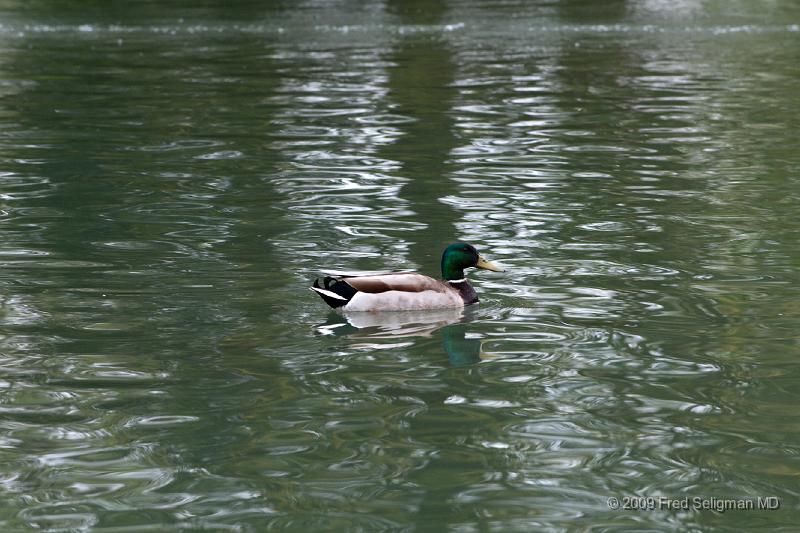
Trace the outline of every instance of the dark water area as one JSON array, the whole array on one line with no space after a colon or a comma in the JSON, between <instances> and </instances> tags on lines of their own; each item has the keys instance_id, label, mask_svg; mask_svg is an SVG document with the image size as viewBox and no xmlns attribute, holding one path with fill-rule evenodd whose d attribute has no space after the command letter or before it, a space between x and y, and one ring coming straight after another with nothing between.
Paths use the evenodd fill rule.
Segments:
<instances>
[{"instance_id":1,"label":"dark water area","mask_svg":"<svg viewBox=\"0 0 800 533\"><path fill-rule=\"evenodd\" d=\"M800 350L797 333L800 322L800 136L800 4L793 1L509 1L169 2L33 2L0 2L0 529L62 531L264 530L335 531L795 530L800 517ZM463 311L353 315L332 313L306 286L324 270L416 270L437 276L443 246L458 239L472 243L508 272L470 272L482 303ZM715 511L695 507L692 498L755 502L756 509ZM689 509L667 509L659 498L690 501ZM779 510L757 509L758 498L777 497ZM617 510L610 499L654 508Z\"/></svg>"}]
</instances>

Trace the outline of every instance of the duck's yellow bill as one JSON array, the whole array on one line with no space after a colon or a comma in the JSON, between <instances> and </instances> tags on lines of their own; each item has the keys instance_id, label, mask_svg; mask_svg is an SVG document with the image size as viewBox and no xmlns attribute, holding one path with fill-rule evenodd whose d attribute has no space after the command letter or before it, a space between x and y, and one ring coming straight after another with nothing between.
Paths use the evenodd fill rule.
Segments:
<instances>
[{"instance_id":1,"label":"duck's yellow bill","mask_svg":"<svg viewBox=\"0 0 800 533\"><path fill-rule=\"evenodd\" d=\"M475 267L479 268L497 272L504 272L505 270L497 265L485 259L483 256L479 255L478 261Z\"/></svg>"}]
</instances>

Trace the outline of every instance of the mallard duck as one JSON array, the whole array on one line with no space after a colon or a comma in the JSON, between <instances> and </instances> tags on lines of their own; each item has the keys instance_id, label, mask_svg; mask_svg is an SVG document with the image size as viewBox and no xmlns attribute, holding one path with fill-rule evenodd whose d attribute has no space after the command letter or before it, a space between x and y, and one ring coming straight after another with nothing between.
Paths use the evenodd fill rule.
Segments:
<instances>
[{"instance_id":1,"label":"mallard duck","mask_svg":"<svg viewBox=\"0 0 800 533\"><path fill-rule=\"evenodd\" d=\"M441 264L443 281L413 272L403 272L373 275L341 275L324 277L321 286L317 278L310 289L320 295L325 302L333 308L349 311L395 311L450 308L462 307L479 301L474 289L465 278L464 269L474 267L499 272L503 269L483 258L473 246L465 243L455 243L448 246L443 252Z\"/></svg>"}]
</instances>

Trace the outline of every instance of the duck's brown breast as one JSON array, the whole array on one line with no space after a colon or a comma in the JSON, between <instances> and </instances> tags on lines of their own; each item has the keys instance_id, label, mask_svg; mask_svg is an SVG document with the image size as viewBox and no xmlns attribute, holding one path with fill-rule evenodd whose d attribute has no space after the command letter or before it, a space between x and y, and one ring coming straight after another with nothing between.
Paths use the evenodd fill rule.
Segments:
<instances>
[{"instance_id":1,"label":"duck's brown breast","mask_svg":"<svg viewBox=\"0 0 800 533\"><path fill-rule=\"evenodd\" d=\"M477 294L473 287L466 280L461 282L456 283L448 282L449 286L458 292L464 302L464 305L469 305L475 303L479 301Z\"/></svg>"}]
</instances>

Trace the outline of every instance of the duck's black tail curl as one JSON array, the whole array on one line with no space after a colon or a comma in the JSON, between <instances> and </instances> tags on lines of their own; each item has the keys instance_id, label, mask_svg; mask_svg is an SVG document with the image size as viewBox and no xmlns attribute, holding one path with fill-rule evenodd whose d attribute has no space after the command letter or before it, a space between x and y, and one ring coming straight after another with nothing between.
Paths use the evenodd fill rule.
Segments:
<instances>
[{"instance_id":1,"label":"duck's black tail curl","mask_svg":"<svg viewBox=\"0 0 800 533\"><path fill-rule=\"evenodd\" d=\"M344 281L329 276L323 277L323 286L320 286L319 279L316 279L310 289L320 295L327 304L333 308L338 308L346 305L358 291Z\"/></svg>"}]
</instances>

